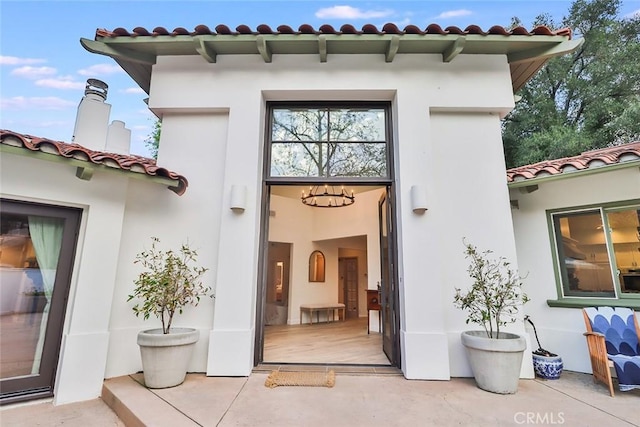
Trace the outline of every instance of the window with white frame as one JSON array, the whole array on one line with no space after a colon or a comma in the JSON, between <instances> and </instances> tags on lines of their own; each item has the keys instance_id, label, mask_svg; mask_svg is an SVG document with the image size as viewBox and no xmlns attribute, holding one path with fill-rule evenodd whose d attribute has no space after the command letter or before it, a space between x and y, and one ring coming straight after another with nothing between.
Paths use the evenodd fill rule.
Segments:
<instances>
[{"instance_id":1,"label":"window with white frame","mask_svg":"<svg viewBox=\"0 0 640 427\"><path fill-rule=\"evenodd\" d=\"M558 268L558 274L561 285L562 297L615 298L640 298L640 204L636 203L599 206L560 212L554 212L550 214L555 244L555 252Z\"/></svg>"}]
</instances>

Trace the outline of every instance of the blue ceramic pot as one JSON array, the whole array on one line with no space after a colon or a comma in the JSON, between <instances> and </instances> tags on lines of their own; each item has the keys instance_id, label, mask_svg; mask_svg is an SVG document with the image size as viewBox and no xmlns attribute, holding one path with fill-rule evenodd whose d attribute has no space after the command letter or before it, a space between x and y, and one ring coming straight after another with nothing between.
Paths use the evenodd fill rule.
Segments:
<instances>
[{"instance_id":1,"label":"blue ceramic pot","mask_svg":"<svg viewBox=\"0 0 640 427\"><path fill-rule=\"evenodd\" d=\"M554 356L550 357L535 354L532 354L535 374L540 378L553 380L559 378L562 372L563 368L563 362L561 356Z\"/></svg>"}]
</instances>

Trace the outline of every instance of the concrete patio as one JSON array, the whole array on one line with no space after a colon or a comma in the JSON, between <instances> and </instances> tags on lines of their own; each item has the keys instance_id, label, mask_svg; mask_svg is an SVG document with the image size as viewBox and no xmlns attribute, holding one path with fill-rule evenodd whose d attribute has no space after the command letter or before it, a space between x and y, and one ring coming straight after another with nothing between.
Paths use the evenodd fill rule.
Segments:
<instances>
[{"instance_id":1,"label":"concrete patio","mask_svg":"<svg viewBox=\"0 0 640 427\"><path fill-rule=\"evenodd\" d=\"M50 402L4 407L0 413L0 425L5 426L248 426L485 426L550 425L609 427L618 426L640 426L640 390L623 393L618 391L612 399L604 385L593 383L591 375L564 371L560 380L521 380L517 395L496 395L478 389L472 379L457 378L450 381L413 381L391 372L364 375L337 369L335 387L264 387L268 371L255 372L249 377L233 378L207 377L202 374L189 374L184 384L171 389L150 390L143 387L141 374L105 380L102 398L82 403L54 406Z\"/></svg>"}]
</instances>

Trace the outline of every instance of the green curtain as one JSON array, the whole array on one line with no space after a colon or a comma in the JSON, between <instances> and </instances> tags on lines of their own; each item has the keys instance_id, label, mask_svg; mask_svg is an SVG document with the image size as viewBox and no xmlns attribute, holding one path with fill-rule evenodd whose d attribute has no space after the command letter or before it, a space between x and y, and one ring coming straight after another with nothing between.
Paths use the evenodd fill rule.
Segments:
<instances>
[{"instance_id":1,"label":"green curtain","mask_svg":"<svg viewBox=\"0 0 640 427\"><path fill-rule=\"evenodd\" d=\"M38 342L35 351L32 369L32 374L38 374L40 366L44 342L46 334L46 330L51 301L51 297L54 289L57 266L62 242L64 223L64 219L34 216L29 216L28 219L30 236L36 255L37 260L43 280L44 291L47 302L43 311Z\"/></svg>"}]
</instances>

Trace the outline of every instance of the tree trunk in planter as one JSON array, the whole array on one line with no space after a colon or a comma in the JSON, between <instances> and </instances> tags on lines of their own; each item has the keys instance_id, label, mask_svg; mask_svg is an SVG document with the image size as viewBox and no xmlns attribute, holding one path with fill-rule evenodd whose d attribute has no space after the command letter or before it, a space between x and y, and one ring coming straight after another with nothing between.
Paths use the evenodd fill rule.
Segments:
<instances>
[{"instance_id":1,"label":"tree trunk in planter","mask_svg":"<svg viewBox=\"0 0 640 427\"><path fill-rule=\"evenodd\" d=\"M461 334L462 342L466 349L469 361L478 387L484 390L501 394L513 394L517 391L521 368L523 353L526 348L526 339L516 334L501 332L497 339L489 339L484 331L466 331Z\"/></svg>"},{"instance_id":2,"label":"tree trunk in planter","mask_svg":"<svg viewBox=\"0 0 640 427\"><path fill-rule=\"evenodd\" d=\"M176 386L184 382L187 370L195 345L199 338L199 331L191 328L172 328L170 334L163 334L162 328L142 331L138 334L137 342L140 347L145 385L149 388L166 388Z\"/></svg>"}]
</instances>

